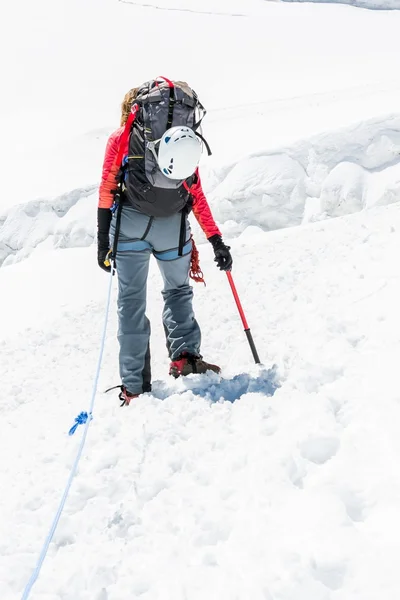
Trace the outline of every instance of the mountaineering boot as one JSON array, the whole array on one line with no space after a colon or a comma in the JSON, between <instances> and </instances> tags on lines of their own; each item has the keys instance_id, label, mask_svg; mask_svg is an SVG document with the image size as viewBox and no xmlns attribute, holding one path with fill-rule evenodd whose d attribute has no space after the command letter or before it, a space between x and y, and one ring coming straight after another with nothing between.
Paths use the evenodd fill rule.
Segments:
<instances>
[{"instance_id":1,"label":"mountaineering boot","mask_svg":"<svg viewBox=\"0 0 400 600\"><path fill-rule=\"evenodd\" d=\"M118 385L107 389L105 392L106 393L116 389L120 389L121 391L118 396L121 402L121 406L128 406L131 400L140 396L140 394L134 394L128 391L124 385ZM143 386L143 393L151 391L151 384L146 382Z\"/></svg>"},{"instance_id":2,"label":"mountaineering boot","mask_svg":"<svg viewBox=\"0 0 400 600\"><path fill-rule=\"evenodd\" d=\"M170 363L170 367L169 374L176 378L194 373L202 374L208 371L212 371L216 373L220 373L221 369L219 366L203 361L201 356L197 356L189 353L184 352L175 360Z\"/></svg>"},{"instance_id":3,"label":"mountaineering boot","mask_svg":"<svg viewBox=\"0 0 400 600\"><path fill-rule=\"evenodd\" d=\"M121 391L119 395L119 399L121 400L121 407L124 406L129 406L130 403L133 398L135 398L139 397L139 394L133 394L128 391L125 386L121 385Z\"/></svg>"}]
</instances>

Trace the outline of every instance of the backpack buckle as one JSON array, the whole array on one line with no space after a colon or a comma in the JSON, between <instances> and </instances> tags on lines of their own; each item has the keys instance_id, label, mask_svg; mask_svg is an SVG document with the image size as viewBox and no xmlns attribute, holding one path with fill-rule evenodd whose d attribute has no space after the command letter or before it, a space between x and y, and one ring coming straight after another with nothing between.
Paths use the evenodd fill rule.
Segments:
<instances>
[{"instance_id":1,"label":"backpack buckle","mask_svg":"<svg viewBox=\"0 0 400 600\"><path fill-rule=\"evenodd\" d=\"M148 141L146 145L147 148L152 154L158 164L158 155L156 151L156 145L160 145L159 144L161 141L161 137L160 139L153 141Z\"/></svg>"}]
</instances>

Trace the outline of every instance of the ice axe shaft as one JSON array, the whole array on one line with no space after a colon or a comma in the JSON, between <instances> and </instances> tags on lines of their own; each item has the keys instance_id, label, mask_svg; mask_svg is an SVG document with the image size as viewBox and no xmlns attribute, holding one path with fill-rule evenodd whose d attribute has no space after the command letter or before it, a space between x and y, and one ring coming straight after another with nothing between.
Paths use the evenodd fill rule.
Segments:
<instances>
[{"instance_id":1,"label":"ice axe shaft","mask_svg":"<svg viewBox=\"0 0 400 600\"><path fill-rule=\"evenodd\" d=\"M244 328L245 333L254 358L256 364L260 364L260 360L256 349L252 335L245 316L234 282L230 271L227 271L226 274L238 309Z\"/></svg>"}]
</instances>

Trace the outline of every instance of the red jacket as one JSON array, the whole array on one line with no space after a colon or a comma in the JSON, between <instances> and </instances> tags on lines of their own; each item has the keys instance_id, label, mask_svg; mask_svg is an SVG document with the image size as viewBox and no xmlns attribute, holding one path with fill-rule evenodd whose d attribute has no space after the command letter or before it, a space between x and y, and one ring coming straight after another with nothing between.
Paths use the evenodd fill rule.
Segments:
<instances>
[{"instance_id":1,"label":"red jacket","mask_svg":"<svg viewBox=\"0 0 400 600\"><path fill-rule=\"evenodd\" d=\"M124 127L121 127L111 134L108 140L106 148L102 174L102 178L99 191L99 208L111 208L113 201L113 195L111 190L115 189L116 181L115 179L119 169L118 160L118 154L120 142ZM190 188L190 192L193 198L193 212L203 231L207 238L217 234L221 237L221 233L215 222L202 188L199 174L196 170L197 178L197 182ZM127 155L128 147L123 150L123 156Z\"/></svg>"}]
</instances>

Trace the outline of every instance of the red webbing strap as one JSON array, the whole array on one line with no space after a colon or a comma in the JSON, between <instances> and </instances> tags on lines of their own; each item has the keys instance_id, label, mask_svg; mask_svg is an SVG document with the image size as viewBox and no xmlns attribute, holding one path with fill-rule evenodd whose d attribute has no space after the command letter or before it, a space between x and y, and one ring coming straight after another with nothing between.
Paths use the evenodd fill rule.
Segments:
<instances>
[{"instance_id":1,"label":"red webbing strap","mask_svg":"<svg viewBox=\"0 0 400 600\"><path fill-rule=\"evenodd\" d=\"M170 80L167 78L163 76L160 76L156 78L159 79L161 79L165 81L168 85L170 88L174 88L174 83ZM156 83L157 85L157 81L156 79Z\"/></svg>"},{"instance_id":2,"label":"red webbing strap","mask_svg":"<svg viewBox=\"0 0 400 600\"><path fill-rule=\"evenodd\" d=\"M132 125L137 115L139 109L139 105L135 103L131 108L131 112L128 118L123 132L120 139L117 161L118 168L122 167L123 154L126 149L130 134Z\"/></svg>"},{"instance_id":3,"label":"red webbing strap","mask_svg":"<svg viewBox=\"0 0 400 600\"><path fill-rule=\"evenodd\" d=\"M191 262L190 266L189 277L196 282L200 282L206 284L204 278L203 273L200 267L199 257L199 253L194 240L193 235L191 235L192 247ZM183 182L183 186L190 194L190 188L186 181Z\"/></svg>"},{"instance_id":4,"label":"red webbing strap","mask_svg":"<svg viewBox=\"0 0 400 600\"><path fill-rule=\"evenodd\" d=\"M199 258L199 253L193 238L193 236L191 236L192 245L191 262L190 266L189 277L196 282L204 283L206 285L204 278L203 273L200 267Z\"/></svg>"}]
</instances>

